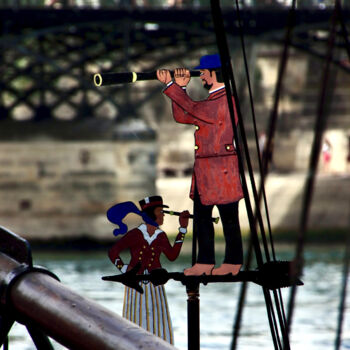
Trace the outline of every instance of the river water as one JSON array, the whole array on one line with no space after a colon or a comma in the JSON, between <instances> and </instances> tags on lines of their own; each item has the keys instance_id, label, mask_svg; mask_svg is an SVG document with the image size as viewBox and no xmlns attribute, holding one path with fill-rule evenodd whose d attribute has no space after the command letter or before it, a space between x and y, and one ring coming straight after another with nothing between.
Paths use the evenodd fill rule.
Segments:
<instances>
[{"instance_id":1,"label":"river water","mask_svg":"<svg viewBox=\"0 0 350 350\"><path fill-rule=\"evenodd\" d=\"M291 349L296 350L323 350L334 349L340 292L342 283L342 262L344 250L341 246L327 247L313 247L305 249L305 267L302 279L305 285L298 288L291 338ZM34 253L34 263L46 267L57 275L63 283L84 296L94 300L121 315L124 291L124 287L117 283L102 281L100 276L115 274L115 269L104 252L46 253ZM230 284L212 284L200 287L201 321L201 349L225 350L230 349L232 330L240 284ZM261 287L250 283L247 297L238 349L243 350L269 350L273 348ZM169 281L166 287L175 335L175 346L179 349L187 350L187 311L185 287L179 282ZM36 349L22 324L15 324L10 333L10 349L21 350ZM163 266L170 271L181 271L190 264L190 254L182 254L177 261L170 263L164 260ZM345 312L342 349L350 349L350 318ZM292 256L292 247L276 246L277 260L289 260ZM289 297L289 288L285 288L281 291L286 307ZM64 349L58 344L53 342L55 349ZM347 300L349 305L349 294Z\"/></svg>"}]
</instances>

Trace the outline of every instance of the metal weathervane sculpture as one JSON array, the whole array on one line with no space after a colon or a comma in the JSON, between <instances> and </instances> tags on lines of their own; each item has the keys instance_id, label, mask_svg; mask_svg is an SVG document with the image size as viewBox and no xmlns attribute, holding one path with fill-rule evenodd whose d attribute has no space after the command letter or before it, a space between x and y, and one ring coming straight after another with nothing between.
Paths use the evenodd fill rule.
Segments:
<instances>
[{"instance_id":1,"label":"metal weathervane sculpture","mask_svg":"<svg viewBox=\"0 0 350 350\"><path fill-rule=\"evenodd\" d=\"M269 158L272 154L280 94L288 56L288 45L303 49L305 37L315 39L310 24L328 22L330 11L320 11L313 15L307 11L296 11L296 0L292 0L286 23L286 11L269 13L270 17L258 16L240 18L239 0L234 0L236 7L233 17L223 17L219 0L210 0L213 27L208 26L207 19L201 11L184 11L181 21L201 18L202 29L194 31L207 33L214 28L218 54L202 56L196 68L161 69L150 72L96 73L92 80L97 87L156 79L165 85L163 92L172 102L173 116L176 122L195 125L195 158L190 196L193 200L193 215L186 210L181 212L170 209L164 204L161 196L149 196L139 201L139 206L130 201L116 204L107 211L107 219L117 226L112 233L118 238L108 252L111 262L122 273L102 277L103 281L118 282L125 285L123 316L169 342L173 344L173 329L164 286L170 279L181 282L185 286L188 297L188 350L200 350L199 303L199 284L241 282L241 292L233 336L232 350L236 349L235 340L238 336L245 285L249 281L262 287L274 350L290 350L289 336L297 286L302 285L303 253L314 183L327 117L325 102L331 62L348 72L350 68L333 57L338 38L342 36L349 61L350 57L350 45L340 0L336 0L330 25L327 55L323 56L317 50L307 49L311 54L325 60L309 167L303 200L296 256L293 262L276 260L269 224L270 243L267 239L259 204L264 194L264 181L267 175ZM33 265L30 247L27 241L0 226L2 270L0 344L8 347L7 336L15 320L25 324L37 348L52 349L46 333L69 348L117 348L120 341L132 343L142 349L146 344L155 344L149 348L167 348L171 346L106 310L84 299L59 283L58 278L48 270ZM91 42L86 39L86 25L91 29L90 19L96 20L97 12L86 11L84 17L76 10L66 12L74 26L70 24L67 51L72 53L71 64L67 65L68 55L64 55L64 69L52 64L53 60L43 60L47 52L61 60L63 46L55 44L63 39L59 25L70 20L57 12L54 16L42 16L42 11L21 11L16 8L14 12L2 11L4 21L2 46L10 53L1 58L10 66L2 80L3 93L13 96L8 106L0 102L0 119L10 119L18 105L27 104L36 121L50 119L52 110L67 102L67 90L59 95L56 85L59 77L70 73L71 68L76 62L76 51L86 48L90 49ZM249 150L226 37L226 32L240 35L248 85L250 85L244 46L243 25L256 35L287 26L264 154L269 156L259 160L261 184L257 192L251 163ZM179 257L186 235L189 219L193 219L192 265L183 272L168 272L161 265L160 258L163 253L171 262ZM214 224L220 221L212 216L213 205L218 207L225 237L225 257L222 265L216 267L214 244ZM245 202L250 228L250 244L242 270L243 253L238 216L238 203L241 198ZM206 100L195 102L187 95L186 88L192 77L198 77L210 94ZM196 33L189 33L178 40L182 43L178 58L187 50L212 45L213 41L198 36L196 46L192 40ZM164 214L175 215L179 217L179 229L173 243L160 227L164 220ZM132 18L130 10L120 10L113 13L101 11L98 18L117 30L124 26L115 26L116 19ZM336 349L340 347L342 318L344 313L350 250L350 240L347 244L346 268L344 272L342 301ZM71 76L85 87L85 59L93 60L101 56L82 55L79 62L81 72ZM82 103L78 104L68 101L76 114L92 114L84 91ZM131 45L125 33L111 31L103 42L119 37L116 46ZM130 213L139 215L143 222L137 227L129 230L123 219ZM160 34L170 36L181 30L178 22L176 27L166 30L161 25L154 37L158 44ZM286 318L280 288L291 287L290 299ZM29 45L31 50L37 50L36 59L25 58L29 66L17 65L17 58L27 56ZM299 44L291 40L292 28L303 23L304 31L299 33ZM44 85L58 99L48 108L44 91ZM32 88L15 82L25 72ZM41 29L34 32L39 44L33 46L32 35L28 30L31 26ZM14 34L13 42L7 34L18 31L25 29L20 42ZM155 16L164 17L164 12L151 10L145 23ZM158 45L142 45L141 52L160 49ZM113 59L114 67L129 59L127 53L123 58ZM257 267L250 270L251 251L256 259ZM39 92L39 104L31 103L35 91ZM49 23L57 25L51 30L40 30ZM40 45L46 32L48 45ZM130 259L125 259L123 253L129 249ZM252 108L256 141L257 137L254 112ZM306 17L314 19L309 23L304 23ZM18 21L19 12L26 20ZM134 29L139 32L140 21ZM43 79L37 80L37 71ZM248 181L251 186L251 195L248 190ZM97 108L101 101L92 107ZM249 91L252 106L252 95Z\"/></svg>"},{"instance_id":2,"label":"metal weathervane sculpture","mask_svg":"<svg viewBox=\"0 0 350 350\"><path fill-rule=\"evenodd\" d=\"M272 261L263 262L252 213L244 172L243 160L238 145L240 141L237 127L244 129L222 22L220 25L221 11L218 2L212 1L213 20L218 42L219 54L201 56L199 64L192 70L178 68L173 71L163 69L148 73L125 72L121 73L99 73L94 75L95 86L129 83L134 83L140 80L150 80L157 79L166 86L162 92L171 99L173 116L176 123L191 124L195 126L195 158L190 195L194 203L192 216L186 211L182 213L164 210L162 198L158 196L148 197L140 202L141 211L134 207L131 211L141 216L146 223L126 233L109 251L109 258L123 273L112 276L104 276L103 280L123 283L128 288L125 296L123 313L126 317L167 340L172 343L172 334L170 322L166 326L167 331L160 335L158 330L150 327L150 320L141 320L144 314L152 313L152 301L148 299L156 292L149 289L162 287L170 279L178 281L185 285L188 296L188 349L195 350L200 348L199 325L199 284L230 282L252 282L262 286L268 311L269 320L275 348L279 349L278 344L283 344L285 350L290 348L287 332L283 320L279 319L281 325L283 341L277 340L276 327L271 320L273 311L271 291L280 308L282 302L278 294L279 288L304 284L292 272L293 266L290 262ZM241 198L245 199L258 265L255 271L241 271L243 260L243 251L238 212L238 203ZM189 218L193 218L192 267L186 269L182 272L168 272L160 266L159 257L162 252L171 260L176 259L179 254L187 228ZM212 212L214 206L218 207L225 237L225 255L222 264L216 268L214 245L214 230ZM162 224L164 213L179 215L180 229L172 247L165 234L156 226ZM201 101L194 101L186 94L186 88L192 76L200 77L203 87L209 91L208 99ZM110 209L107 214L108 218L126 232L124 225L120 220L111 220L110 212L121 212L124 218L127 211L122 210L123 204L118 204ZM118 254L125 249L130 249L131 259L127 267ZM169 321L168 309L159 310ZM244 131L241 138L246 142ZM162 288L162 295L165 300L165 292ZM198 241L198 255L195 249ZM246 156L249 162L249 152Z\"/></svg>"},{"instance_id":3,"label":"metal weathervane sculpture","mask_svg":"<svg viewBox=\"0 0 350 350\"><path fill-rule=\"evenodd\" d=\"M287 262L280 261L267 263L254 271L241 271L235 275L231 273L220 275L209 274L191 275L180 272L167 272L161 265L159 256L163 253L171 262L179 256L186 233L189 218L195 218L188 211L176 212L165 210L168 206L164 205L162 197L158 196L150 196L139 201L141 211L132 201L119 203L111 207L107 212L107 219L120 227L114 230L114 236L123 235L111 248L108 253L110 260L122 273L110 276L103 276L102 280L122 283L126 286L125 290L123 310L123 317L128 319L172 344L174 338L170 314L164 285L171 279L178 281L185 285L189 297L188 304L189 350L199 346L199 325L189 320L199 314L198 295L199 283L205 284L222 282L252 282L271 290L287 287L294 283L302 286L301 280L292 281L290 274L291 264ZM165 232L159 228L163 223L165 213L179 216L179 232L176 237L173 245L171 245ZM129 231L123 220L130 212L141 216L144 222L137 227ZM125 263L119 254L128 249L131 257L129 262ZM217 218L210 218L211 222L218 222Z\"/></svg>"}]
</instances>

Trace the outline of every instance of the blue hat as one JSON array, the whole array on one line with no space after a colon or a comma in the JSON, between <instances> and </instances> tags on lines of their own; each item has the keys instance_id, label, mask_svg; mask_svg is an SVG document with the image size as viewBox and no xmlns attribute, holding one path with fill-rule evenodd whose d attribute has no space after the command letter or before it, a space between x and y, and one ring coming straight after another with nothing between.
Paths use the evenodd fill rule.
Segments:
<instances>
[{"instance_id":1,"label":"blue hat","mask_svg":"<svg viewBox=\"0 0 350 350\"><path fill-rule=\"evenodd\" d=\"M220 56L218 54L214 54L212 55L206 55L201 57L200 60L200 64L197 66L193 68L195 69L211 69L220 68L221 66Z\"/></svg>"}]
</instances>

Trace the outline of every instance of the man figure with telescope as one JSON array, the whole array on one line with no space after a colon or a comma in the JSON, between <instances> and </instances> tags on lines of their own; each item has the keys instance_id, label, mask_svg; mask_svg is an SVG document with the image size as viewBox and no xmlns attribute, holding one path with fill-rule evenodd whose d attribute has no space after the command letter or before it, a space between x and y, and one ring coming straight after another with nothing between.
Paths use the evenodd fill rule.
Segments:
<instances>
[{"instance_id":1,"label":"man figure with telescope","mask_svg":"<svg viewBox=\"0 0 350 350\"><path fill-rule=\"evenodd\" d=\"M204 274L223 275L231 273L235 275L239 272L243 261L243 253L238 211L238 202L243 196L241 185L232 124L227 101L225 86L221 79L221 64L219 54L203 56L195 69L200 70L200 78L204 87L209 91L208 99L201 101L193 101L186 93L186 88L191 78L189 69L179 68L175 70L173 80L169 70L162 69L157 71L157 77L159 81L167 85L163 92L172 100L173 118L179 123L195 125L195 157L190 196L194 202L194 230L198 238L198 255L196 264L184 271L185 275L200 275ZM215 269L214 227L211 218L214 205L218 207L222 223L226 246L223 264ZM235 109L235 121L237 125L238 117Z\"/></svg>"}]
</instances>

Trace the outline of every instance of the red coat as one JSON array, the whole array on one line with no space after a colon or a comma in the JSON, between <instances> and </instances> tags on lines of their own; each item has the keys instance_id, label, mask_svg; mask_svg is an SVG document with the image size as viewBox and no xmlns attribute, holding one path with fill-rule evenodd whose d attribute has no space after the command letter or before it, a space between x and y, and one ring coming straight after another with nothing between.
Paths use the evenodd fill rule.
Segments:
<instances>
[{"instance_id":1,"label":"red coat","mask_svg":"<svg viewBox=\"0 0 350 350\"><path fill-rule=\"evenodd\" d=\"M184 235L180 233L177 235L174 246L170 245L167 235L161 230L157 229L153 235L149 236L146 225L143 224L138 227L128 232L112 246L108 253L110 260L117 266L123 266L124 264L120 256L120 253L125 250L130 250L131 258L129 263L128 270L134 267L137 263L141 262L141 267L138 273L142 274L146 268L149 272L155 269L161 267L160 258L161 253L164 253L170 261L174 261L179 255L184 237Z\"/></svg>"},{"instance_id":2,"label":"red coat","mask_svg":"<svg viewBox=\"0 0 350 350\"><path fill-rule=\"evenodd\" d=\"M180 86L174 83L164 90L164 94L171 98L174 118L178 123L188 124L192 124L196 126L195 139L195 158L194 169L192 180L190 197L194 199L194 185L196 185L202 204L207 205L226 204L240 200L243 196L239 173L238 162L233 139L234 139L232 125L226 97L226 92L224 88L210 94L207 100L201 101L193 101ZM237 115L235 112L235 119L237 124Z\"/></svg>"}]
</instances>

